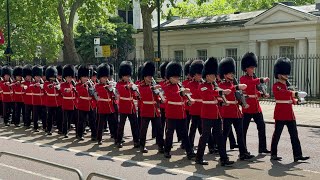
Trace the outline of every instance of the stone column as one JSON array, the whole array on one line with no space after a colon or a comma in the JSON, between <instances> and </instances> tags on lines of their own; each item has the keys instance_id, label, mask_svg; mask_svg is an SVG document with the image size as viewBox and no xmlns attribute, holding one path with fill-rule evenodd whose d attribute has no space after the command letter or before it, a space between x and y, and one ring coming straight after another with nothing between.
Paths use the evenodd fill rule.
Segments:
<instances>
[{"instance_id":1,"label":"stone column","mask_svg":"<svg viewBox=\"0 0 320 180\"><path fill-rule=\"evenodd\" d=\"M297 51L295 59L293 60L294 80L296 82L296 86L300 89L303 90L307 88L306 86L307 84L307 77L306 72L308 71L307 58L308 51L307 46L308 48L307 39L305 38L296 38L297 42Z\"/></svg>"},{"instance_id":2,"label":"stone column","mask_svg":"<svg viewBox=\"0 0 320 180\"><path fill-rule=\"evenodd\" d=\"M271 76L267 73L270 72L272 72L273 66L270 60L269 55L269 45L267 40L263 40L261 41L260 42L260 54L259 59L260 61L259 66L260 72L260 76L264 76L266 77Z\"/></svg>"}]
</instances>

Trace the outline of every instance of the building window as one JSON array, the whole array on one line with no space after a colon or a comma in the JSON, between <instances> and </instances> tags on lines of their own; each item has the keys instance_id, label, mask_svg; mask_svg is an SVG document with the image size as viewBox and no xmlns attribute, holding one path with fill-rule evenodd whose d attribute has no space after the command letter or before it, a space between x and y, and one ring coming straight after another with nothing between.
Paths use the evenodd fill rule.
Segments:
<instances>
[{"instance_id":1,"label":"building window","mask_svg":"<svg viewBox=\"0 0 320 180\"><path fill-rule=\"evenodd\" d=\"M227 49L226 50L226 57L231 57L235 60L236 60L238 55L237 54L237 48L229 48Z\"/></svg>"},{"instance_id":2,"label":"building window","mask_svg":"<svg viewBox=\"0 0 320 180\"><path fill-rule=\"evenodd\" d=\"M282 57L286 57L290 59L294 58L294 47L292 46L280 46L279 52L279 56Z\"/></svg>"},{"instance_id":3,"label":"building window","mask_svg":"<svg viewBox=\"0 0 320 180\"><path fill-rule=\"evenodd\" d=\"M183 59L183 50L177 50L179 51L174 51L174 57L176 61L182 61Z\"/></svg>"},{"instance_id":4,"label":"building window","mask_svg":"<svg viewBox=\"0 0 320 180\"><path fill-rule=\"evenodd\" d=\"M207 50L205 49L201 50L197 50L197 54L198 58L202 60L206 60L207 58Z\"/></svg>"}]
</instances>

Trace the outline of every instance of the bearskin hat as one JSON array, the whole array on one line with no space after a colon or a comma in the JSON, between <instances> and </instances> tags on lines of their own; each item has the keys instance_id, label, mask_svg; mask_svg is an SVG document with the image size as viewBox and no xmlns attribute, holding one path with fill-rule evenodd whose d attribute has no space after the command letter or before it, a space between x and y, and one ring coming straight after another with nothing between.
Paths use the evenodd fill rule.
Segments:
<instances>
[{"instance_id":1,"label":"bearskin hat","mask_svg":"<svg viewBox=\"0 0 320 180\"><path fill-rule=\"evenodd\" d=\"M222 59L219 64L218 67L219 74L222 78L223 76L224 75L230 73L234 73L234 75L236 71L235 68L235 63L234 59L230 57L225 57L227 58Z\"/></svg>"},{"instance_id":2,"label":"bearskin hat","mask_svg":"<svg viewBox=\"0 0 320 180\"><path fill-rule=\"evenodd\" d=\"M1 73L2 78L5 74L6 75L12 76L12 68L9 66L3 66L1 72Z\"/></svg>"},{"instance_id":3,"label":"bearskin hat","mask_svg":"<svg viewBox=\"0 0 320 180\"><path fill-rule=\"evenodd\" d=\"M23 68L23 72L22 70L23 74L22 72L24 78L27 76L32 76L32 66L30 65L25 65Z\"/></svg>"},{"instance_id":4,"label":"bearskin hat","mask_svg":"<svg viewBox=\"0 0 320 180\"><path fill-rule=\"evenodd\" d=\"M46 65L45 65L42 67L43 71L43 75L41 76L45 76L46 69L49 67Z\"/></svg>"},{"instance_id":5,"label":"bearskin hat","mask_svg":"<svg viewBox=\"0 0 320 180\"><path fill-rule=\"evenodd\" d=\"M103 63L99 65L97 69L97 78L100 79L102 77L109 77L110 75L110 67L107 63Z\"/></svg>"},{"instance_id":6,"label":"bearskin hat","mask_svg":"<svg viewBox=\"0 0 320 180\"><path fill-rule=\"evenodd\" d=\"M121 63L119 67L119 78L122 78L124 76L128 76L126 75L132 76L132 63L129 61L125 61L121 62Z\"/></svg>"},{"instance_id":7,"label":"bearskin hat","mask_svg":"<svg viewBox=\"0 0 320 180\"><path fill-rule=\"evenodd\" d=\"M171 61L166 67L166 78L169 79L169 78L175 76L179 76L179 78L182 74L182 67L180 63L173 61Z\"/></svg>"},{"instance_id":8,"label":"bearskin hat","mask_svg":"<svg viewBox=\"0 0 320 180\"><path fill-rule=\"evenodd\" d=\"M211 57L205 61L204 66L202 73L202 77L204 78L207 76L205 75L212 74L217 75L218 71L218 61L215 57Z\"/></svg>"},{"instance_id":9,"label":"bearskin hat","mask_svg":"<svg viewBox=\"0 0 320 180\"><path fill-rule=\"evenodd\" d=\"M81 65L78 69L78 78L85 77L91 77L91 70L89 66L85 65Z\"/></svg>"},{"instance_id":10,"label":"bearskin hat","mask_svg":"<svg viewBox=\"0 0 320 180\"><path fill-rule=\"evenodd\" d=\"M63 67L62 76L64 78L68 76L75 77L75 69L73 65L68 64Z\"/></svg>"},{"instance_id":11,"label":"bearskin hat","mask_svg":"<svg viewBox=\"0 0 320 180\"><path fill-rule=\"evenodd\" d=\"M16 66L15 68L14 66L13 73L14 78L16 78L16 76L22 76L23 72L22 73L23 70L21 66Z\"/></svg>"},{"instance_id":12,"label":"bearskin hat","mask_svg":"<svg viewBox=\"0 0 320 180\"><path fill-rule=\"evenodd\" d=\"M56 78L58 74L57 70L55 66L50 66L48 67L47 68L45 74L46 75L46 79L48 80L52 77Z\"/></svg>"},{"instance_id":13,"label":"bearskin hat","mask_svg":"<svg viewBox=\"0 0 320 180\"><path fill-rule=\"evenodd\" d=\"M43 72L42 67L38 66L33 66L32 71L32 77L38 76L42 76L43 74Z\"/></svg>"},{"instance_id":14,"label":"bearskin hat","mask_svg":"<svg viewBox=\"0 0 320 180\"><path fill-rule=\"evenodd\" d=\"M194 76L196 74L202 74L202 69L203 71L204 64L202 60L195 60L191 63L190 67L190 71L189 72L191 76Z\"/></svg>"},{"instance_id":15,"label":"bearskin hat","mask_svg":"<svg viewBox=\"0 0 320 180\"><path fill-rule=\"evenodd\" d=\"M63 71L62 73L63 69L63 66L62 65L58 65L56 66L57 72L58 77L59 76L63 76L62 75Z\"/></svg>"},{"instance_id":16,"label":"bearskin hat","mask_svg":"<svg viewBox=\"0 0 320 180\"><path fill-rule=\"evenodd\" d=\"M291 62L289 58L283 57L279 57L281 58L277 59L274 65L274 75L276 79L278 79L278 75L280 74L285 75L289 75L291 72Z\"/></svg>"},{"instance_id":17,"label":"bearskin hat","mask_svg":"<svg viewBox=\"0 0 320 180\"><path fill-rule=\"evenodd\" d=\"M165 77L166 69L167 64L168 66L169 61L167 61L163 62L160 66L160 74L162 79L166 78Z\"/></svg>"},{"instance_id":18,"label":"bearskin hat","mask_svg":"<svg viewBox=\"0 0 320 180\"><path fill-rule=\"evenodd\" d=\"M151 76L153 77L155 74L156 69L155 68L155 64L151 61L147 61L149 62L145 62L142 69L142 77Z\"/></svg>"},{"instance_id":19,"label":"bearskin hat","mask_svg":"<svg viewBox=\"0 0 320 180\"><path fill-rule=\"evenodd\" d=\"M110 64L108 64L110 68L110 76L113 76L114 74L114 68L113 64L108 63Z\"/></svg>"},{"instance_id":20,"label":"bearskin hat","mask_svg":"<svg viewBox=\"0 0 320 180\"><path fill-rule=\"evenodd\" d=\"M140 80L142 79L142 73L143 65L140 65L138 68L137 79Z\"/></svg>"},{"instance_id":21,"label":"bearskin hat","mask_svg":"<svg viewBox=\"0 0 320 180\"><path fill-rule=\"evenodd\" d=\"M258 62L257 61L257 57L254 53L250 52L248 52L242 57L241 64L241 69L244 71L246 71L246 67L247 68L252 66L257 67Z\"/></svg>"},{"instance_id":22,"label":"bearskin hat","mask_svg":"<svg viewBox=\"0 0 320 180\"><path fill-rule=\"evenodd\" d=\"M185 63L184 68L184 72L185 76L189 75L190 70L190 66L193 61L194 60L189 60Z\"/></svg>"}]
</instances>

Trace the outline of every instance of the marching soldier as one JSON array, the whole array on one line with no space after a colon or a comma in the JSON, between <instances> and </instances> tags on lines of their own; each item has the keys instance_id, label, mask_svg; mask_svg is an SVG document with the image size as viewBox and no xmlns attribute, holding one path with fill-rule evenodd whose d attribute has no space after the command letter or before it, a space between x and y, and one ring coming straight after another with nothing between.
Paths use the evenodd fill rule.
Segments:
<instances>
[{"instance_id":1,"label":"marching soldier","mask_svg":"<svg viewBox=\"0 0 320 180\"><path fill-rule=\"evenodd\" d=\"M10 79L12 75L12 71L11 67L7 66L3 66L2 68L1 77L3 78L3 82L1 84L0 82L0 87L3 92L2 93L3 111L3 117L5 126L10 126L9 122L11 110L13 99L13 93L10 81Z\"/></svg>"},{"instance_id":2,"label":"marching soldier","mask_svg":"<svg viewBox=\"0 0 320 180\"><path fill-rule=\"evenodd\" d=\"M42 75L42 68L39 66L34 66L32 69L32 74L34 81L30 86L29 88L31 89L32 97L32 103L33 109L32 113L33 123L34 132L39 132L39 128L38 124L39 116L41 115L42 107L42 101L44 101L43 97L44 93L43 87L44 88L43 80L41 79ZM44 121L43 124L45 123Z\"/></svg>"},{"instance_id":3,"label":"marching soldier","mask_svg":"<svg viewBox=\"0 0 320 180\"><path fill-rule=\"evenodd\" d=\"M199 86L200 86L203 80L202 79L203 61L201 60L195 60L191 63L189 72L192 79L186 87L190 89L192 95L191 96L195 103L191 105L189 109L189 113L191 117L191 124L189 132L189 138L192 149L194 146L194 141L197 128L200 135L202 134L202 127L201 116L200 118L201 112L202 100L201 98Z\"/></svg>"},{"instance_id":4,"label":"marching soldier","mask_svg":"<svg viewBox=\"0 0 320 180\"><path fill-rule=\"evenodd\" d=\"M66 65L63 67L62 78L66 81L62 83L61 84L61 90L60 90L62 97L62 110L63 114L62 127L62 133L66 139L67 137L68 139L68 134L72 120L74 116L75 110L76 97L75 84L72 84L72 80L75 83L74 79L75 75L75 70L73 65Z\"/></svg>"},{"instance_id":5,"label":"marching soldier","mask_svg":"<svg viewBox=\"0 0 320 180\"><path fill-rule=\"evenodd\" d=\"M194 60L189 60L185 63L184 68L184 74L186 77L186 78L182 83L183 86L185 87L189 86L188 85L192 80L192 78L190 74L190 66L193 61ZM186 113L187 119L186 117L187 128L187 132L189 135L189 130L191 119L190 111L190 107L186 102L185 110L186 108ZM178 138L179 140L179 137Z\"/></svg>"},{"instance_id":6,"label":"marching soldier","mask_svg":"<svg viewBox=\"0 0 320 180\"><path fill-rule=\"evenodd\" d=\"M247 132L252 118L257 126L258 131L259 147L259 153L269 153L272 151L267 150L266 133L265 123L259 101L260 94L256 87L261 83L265 83L269 82L269 78L257 78L254 73L255 69L257 66L257 56L253 53L246 53L243 57L241 61L241 69L247 74L240 78L240 83L248 85L244 92L247 97L246 101L249 106L248 108L242 108L243 116L243 123L244 141L246 146L246 140Z\"/></svg>"},{"instance_id":7,"label":"marching soldier","mask_svg":"<svg viewBox=\"0 0 320 180\"><path fill-rule=\"evenodd\" d=\"M113 103L113 101L115 98L115 87L114 85L110 83L108 79L110 75L110 67L108 64L104 63L100 65L99 65L97 69L97 77L99 80L99 82L95 87L99 98L97 102L97 131L98 131L97 135L98 145L102 144L103 131L106 123L108 122L110 126L110 133L112 134L115 141L116 134L118 123L115 118L115 114L114 116L115 111Z\"/></svg>"},{"instance_id":8,"label":"marching soldier","mask_svg":"<svg viewBox=\"0 0 320 180\"><path fill-rule=\"evenodd\" d=\"M137 106L137 114L138 128L140 132L141 126L140 128L141 122L141 115L140 117L141 111L140 113L141 107L141 100L137 99L134 100L135 106ZM143 65L140 65L138 69L137 77L137 81L135 83L138 87L139 85L143 79L142 80L142 76L141 72L142 74ZM153 137L153 133L154 133L152 130L152 139Z\"/></svg>"},{"instance_id":9,"label":"marching soldier","mask_svg":"<svg viewBox=\"0 0 320 180\"><path fill-rule=\"evenodd\" d=\"M274 65L274 75L277 80L277 82L273 85L272 89L276 102L275 111L274 109L275 128L272 139L271 148L271 160L275 160L280 161L282 158L278 156L277 149L278 143L280 139L283 128L287 126L290 136L293 151L294 161L296 162L300 160L307 160L311 157L306 157L302 155L302 152L296 124L296 120L293 109L293 104L297 104L296 98L302 95L306 96L306 93L297 91L289 90L287 86L288 78L291 72L291 61L287 58L279 58Z\"/></svg>"},{"instance_id":10,"label":"marching soldier","mask_svg":"<svg viewBox=\"0 0 320 180\"><path fill-rule=\"evenodd\" d=\"M178 135L181 139L187 154L187 159L191 159L196 156L190 144L187 132L186 114L185 107L185 96L191 91L188 89L184 89L179 83L179 79L182 73L182 67L179 63L171 61L166 68L166 76L170 83L164 90L166 95L166 109L165 107L166 112L167 126L166 131L165 148L165 152L164 156L167 158L172 158L170 153L172 146L174 130L176 130Z\"/></svg>"},{"instance_id":11,"label":"marching soldier","mask_svg":"<svg viewBox=\"0 0 320 180\"><path fill-rule=\"evenodd\" d=\"M42 107L42 108L41 112L40 117L42 121L42 127L45 131L47 128L47 109L46 105L47 101L47 97L46 93L44 93L41 107ZM48 66L44 65L46 66L42 66L42 77L41 77L43 82L44 82L48 81L46 79L46 74L45 76L46 70Z\"/></svg>"},{"instance_id":12,"label":"marching soldier","mask_svg":"<svg viewBox=\"0 0 320 180\"><path fill-rule=\"evenodd\" d=\"M55 123L57 126L58 130L58 134L62 134L62 122L63 118L62 107L62 96L60 95L56 97L58 102L58 106L56 114L57 119L54 119ZM56 66L57 72L57 81L58 79L57 83L61 84L63 81L62 77L63 71L63 67L62 65L58 65Z\"/></svg>"},{"instance_id":13,"label":"marching soldier","mask_svg":"<svg viewBox=\"0 0 320 180\"><path fill-rule=\"evenodd\" d=\"M254 156L249 153L244 143L243 128L242 118L242 114L239 108L239 103L236 98L235 94L237 90L244 90L247 86L244 84L234 85L233 80L234 82L235 66L235 62L233 58L227 57L222 60L219 64L219 68L220 78L225 79L219 85L220 88L225 89L230 89L231 93L225 96L228 102L228 106L221 106L221 115L223 119L223 142L225 146L228 135L230 131L232 124L234 127L236 132L240 155L239 154L240 160L244 160L253 158Z\"/></svg>"},{"instance_id":14,"label":"marching soldier","mask_svg":"<svg viewBox=\"0 0 320 180\"><path fill-rule=\"evenodd\" d=\"M150 120L152 123L152 129L156 131L154 135L155 135L159 153L163 153L164 151L163 147L164 143L163 136L163 132L161 126L159 103L161 103L159 96L154 93L153 90L161 88L161 85L152 86L152 81L155 74L155 66L153 62L147 61L149 62L144 63L143 67L141 71L141 76L142 82L141 80L139 88L141 95L141 109L140 114L141 118L140 139L140 153L146 153L149 151L145 148L146 138L147 132Z\"/></svg>"},{"instance_id":15,"label":"marching soldier","mask_svg":"<svg viewBox=\"0 0 320 180\"><path fill-rule=\"evenodd\" d=\"M119 73L119 77L120 81L116 84L116 89L118 90L119 96L119 107L120 121L118 126L117 137L117 144L118 148L122 148L122 141L124 132L124 128L127 117L128 118L130 122L133 139L135 148L139 148L140 144L139 143L139 139L138 130L139 132L137 121L136 109L133 100L137 93L136 85L131 82L130 81L132 74L132 63L128 61L123 61L120 65L118 75Z\"/></svg>"},{"instance_id":16,"label":"marching soldier","mask_svg":"<svg viewBox=\"0 0 320 180\"><path fill-rule=\"evenodd\" d=\"M24 126L28 129L30 128L31 122L31 113L33 109L32 104L32 92L30 86L32 83L32 66L30 65L25 65L23 68L23 79L24 77L23 87L25 91L24 97L25 111Z\"/></svg>"},{"instance_id":17,"label":"marching soldier","mask_svg":"<svg viewBox=\"0 0 320 180\"><path fill-rule=\"evenodd\" d=\"M12 84L12 88L14 93L13 98L15 104L14 109L15 107L15 116L14 123L16 127L20 127L20 122L21 112L24 120L24 116L25 112L24 109L23 96L25 92L24 91L22 83L22 77L23 71L22 67L18 66L16 66L13 71L14 83Z\"/></svg>"},{"instance_id":18,"label":"marching soldier","mask_svg":"<svg viewBox=\"0 0 320 180\"><path fill-rule=\"evenodd\" d=\"M112 99L112 103L115 111L113 114L115 120L118 126L119 121L118 106L118 93L116 88L115 91L116 94L114 95L115 97L116 98ZM108 78L109 83L111 84L115 87L116 87L116 83L114 79L113 80L114 72L114 66L112 64L108 64L110 68L110 76ZM112 138L116 139L117 137L117 130L114 135L111 131L110 134L111 134L111 138ZM111 125L108 120L108 124L110 128ZM105 130L107 127L106 125L106 127Z\"/></svg>"},{"instance_id":19,"label":"marching soldier","mask_svg":"<svg viewBox=\"0 0 320 180\"><path fill-rule=\"evenodd\" d=\"M167 85L168 82L165 75L166 67L169 62L170 61L165 61L167 62L163 62L160 66L160 75L162 79L159 83L159 84L161 87L163 91ZM165 105L166 107L165 103L160 103L160 111L161 125L163 135L165 131L166 122L165 113Z\"/></svg>"},{"instance_id":20,"label":"marching soldier","mask_svg":"<svg viewBox=\"0 0 320 180\"><path fill-rule=\"evenodd\" d=\"M217 59L213 58L209 58L204 64L204 68L202 72L202 76L205 80L205 82L199 86L201 98L202 96L201 117L202 133L199 141L197 153L196 158L196 163L203 165L208 165L208 162L203 159L203 157L207 142L211 139L211 131L213 128L213 135L217 142L220 156L220 162L222 166L226 166L230 165L234 163L233 161L229 161L226 151L225 146L223 142L222 123L219 110L217 97L230 94L231 90L226 88L225 90L219 89L219 90L215 87L214 82L216 79L217 71L218 67L218 63Z\"/></svg>"},{"instance_id":21,"label":"marching soldier","mask_svg":"<svg viewBox=\"0 0 320 180\"><path fill-rule=\"evenodd\" d=\"M80 140L84 140L83 136L84 132L84 126L86 121L88 120L91 131L91 139L92 141L96 141L97 136L96 125L96 119L92 103L92 97L97 98L95 94L94 88L94 84L93 84L88 80L91 76L91 70L88 66L84 65L81 65L78 70L78 77L80 81L81 82L76 85L76 90L78 94L77 109L78 107L78 119L76 127L77 134L77 138Z\"/></svg>"}]
</instances>

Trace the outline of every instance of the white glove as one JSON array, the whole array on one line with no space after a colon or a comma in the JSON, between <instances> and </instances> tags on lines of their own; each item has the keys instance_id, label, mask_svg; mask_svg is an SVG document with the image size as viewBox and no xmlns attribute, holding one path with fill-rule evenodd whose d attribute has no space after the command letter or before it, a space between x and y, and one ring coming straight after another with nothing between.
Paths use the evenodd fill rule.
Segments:
<instances>
[{"instance_id":1,"label":"white glove","mask_svg":"<svg viewBox=\"0 0 320 180\"><path fill-rule=\"evenodd\" d=\"M299 91L298 93L298 97L303 98L307 96L308 94L307 93L303 91Z\"/></svg>"},{"instance_id":2,"label":"white glove","mask_svg":"<svg viewBox=\"0 0 320 180\"><path fill-rule=\"evenodd\" d=\"M27 86L23 86L23 88L25 91L28 87Z\"/></svg>"},{"instance_id":3,"label":"white glove","mask_svg":"<svg viewBox=\"0 0 320 180\"><path fill-rule=\"evenodd\" d=\"M60 84L58 85L57 85L54 87L58 90L60 90Z\"/></svg>"},{"instance_id":4,"label":"white glove","mask_svg":"<svg viewBox=\"0 0 320 180\"><path fill-rule=\"evenodd\" d=\"M45 84L40 84L40 88L43 89L44 85Z\"/></svg>"}]
</instances>

